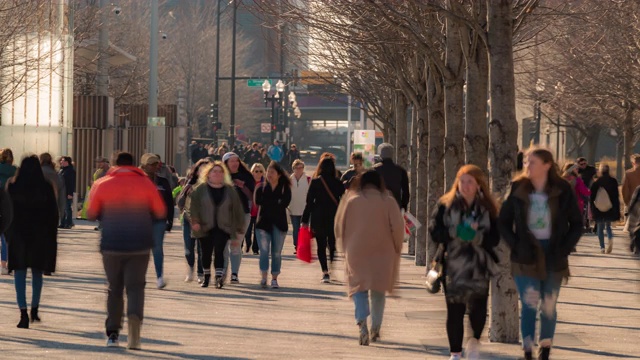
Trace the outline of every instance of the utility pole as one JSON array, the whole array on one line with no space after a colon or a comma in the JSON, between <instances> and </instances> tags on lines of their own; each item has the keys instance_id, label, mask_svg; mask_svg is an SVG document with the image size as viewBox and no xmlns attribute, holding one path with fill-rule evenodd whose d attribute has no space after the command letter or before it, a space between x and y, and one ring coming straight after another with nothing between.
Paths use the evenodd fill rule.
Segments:
<instances>
[{"instance_id":1,"label":"utility pole","mask_svg":"<svg viewBox=\"0 0 640 360\"><path fill-rule=\"evenodd\" d=\"M233 23L232 46L232 54L231 75L232 79L231 86L231 102L230 121L229 132L230 130L229 143L229 147L232 148L235 144L235 108L236 70L236 44L237 22L237 14L238 0L234 0L233 5Z\"/></svg>"},{"instance_id":2,"label":"utility pole","mask_svg":"<svg viewBox=\"0 0 640 360\"><path fill-rule=\"evenodd\" d=\"M100 21L99 26L98 54L97 65L96 90L96 95L101 96L108 96L109 71L108 56L109 39L108 22L108 13L107 9L109 5L109 0L100 0L99 7L99 17Z\"/></svg>"},{"instance_id":3,"label":"utility pole","mask_svg":"<svg viewBox=\"0 0 640 360\"><path fill-rule=\"evenodd\" d=\"M158 0L151 0L151 18L150 41L150 64L149 83L148 106L149 106L148 113L148 117L157 117L158 87L158 35L159 31L158 26Z\"/></svg>"},{"instance_id":4,"label":"utility pole","mask_svg":"<svg viewBox=\"0 0 640 360\"><path fill-rule=\"evenodd\" d=\"M215 59L216 57L215 80L215 95L213 107L213 121L216 125L214 125L216 131L214 131L214 142L217 143L217 124L219 120L218 118L219 100L219 82L220 60L220 22L221 8L222 0L217 0L216 31L216 52Z\"/></svg>"}]
</instances>

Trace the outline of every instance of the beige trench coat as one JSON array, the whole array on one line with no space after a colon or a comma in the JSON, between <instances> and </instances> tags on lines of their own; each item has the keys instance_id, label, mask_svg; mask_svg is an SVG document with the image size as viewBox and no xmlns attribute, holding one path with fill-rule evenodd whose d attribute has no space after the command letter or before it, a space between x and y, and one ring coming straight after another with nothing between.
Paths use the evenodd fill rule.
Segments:
<instances>
[{"instance_id":1,"label":"beige trench coat","mask_svg":"<svg viewBox=\"0 0 640 360\"><path fill-rule=\"evenodd\" d=\"M335 232L336 238L344 253L345 259L345 270L348 288L348 295L351 296L357 292L372 290L383 292L392 292L398 277L400 257L404 235L404 221L398 205L394 198L373 188L368 188L361 192L351 192L341 200L335 219Z\"/></svg>"}]
</instances>

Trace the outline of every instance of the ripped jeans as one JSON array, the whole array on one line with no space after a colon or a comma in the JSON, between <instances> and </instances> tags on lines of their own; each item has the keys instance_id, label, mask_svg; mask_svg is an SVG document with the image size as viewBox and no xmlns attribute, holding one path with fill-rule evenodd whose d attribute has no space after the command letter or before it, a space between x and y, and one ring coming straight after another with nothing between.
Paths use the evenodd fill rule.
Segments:
<instances>
[{"instance_id":1,"label":"ripped jeans","mask_svg":"<svg viewBox=\"0 0 640 360\"><path fill-rule=\"evenodd\" d=\"M540 310L540 331L539 344L547 347L551 346L555 331L557 318L556 306L561 285L561 278L556 274L547 269L547 278L543 280L525 276L515 276L515 281L520 298L521 304L521 330L523 342L523 348L526 350L531 350L534 344L536 317L538 310ZM546 254L549 246L549 240L539 240Z\"/></svg>"}]
</instances>

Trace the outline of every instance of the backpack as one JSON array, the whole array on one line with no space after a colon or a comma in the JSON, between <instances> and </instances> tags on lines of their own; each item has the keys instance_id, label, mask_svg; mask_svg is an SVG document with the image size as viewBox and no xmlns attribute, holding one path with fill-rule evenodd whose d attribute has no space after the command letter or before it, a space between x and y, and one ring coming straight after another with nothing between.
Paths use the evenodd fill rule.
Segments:
<instances>
[{"instance_id":1,"label":"backpack","mask_svg":"<svg viewBox=\"0 0 640 360\"><path fill-rule=\"evenodd\" d=\"M613 205L605 188L601 187L597 190L596 196L594 201L594 205L599 211L603 212L606 212L612 209Z\"/></svg>"}]
</instances>

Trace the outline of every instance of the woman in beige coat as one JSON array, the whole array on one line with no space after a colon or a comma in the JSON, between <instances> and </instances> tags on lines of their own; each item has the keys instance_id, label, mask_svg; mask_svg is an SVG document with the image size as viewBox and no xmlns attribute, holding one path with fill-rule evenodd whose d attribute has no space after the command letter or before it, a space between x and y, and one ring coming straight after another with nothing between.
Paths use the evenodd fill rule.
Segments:
<instances>
[{"instance_id":1,"label":"woman in beige coat","mask_svg":"<svg viewBox=\"0 0 640 360\"><path fill-rule=\"evenodd\" d=\"M359 345L368 345L370 339L374 342L379 340L385 302L385 293L393 291L398 275L399 264L404 234L404 222L398 204L387 192L383 180L377 172L370 170L359 176L352 185L349 196L342 200L335 217L335 235L345 255L348 295L353 298L355 306L355 316L360 332ZM372 322L371 335L368 330L367 319L370 313L369 304L369 290L371 294L371 308Z\"/></svg>"}]
</instances>

